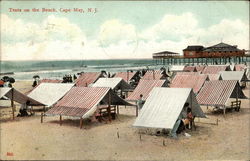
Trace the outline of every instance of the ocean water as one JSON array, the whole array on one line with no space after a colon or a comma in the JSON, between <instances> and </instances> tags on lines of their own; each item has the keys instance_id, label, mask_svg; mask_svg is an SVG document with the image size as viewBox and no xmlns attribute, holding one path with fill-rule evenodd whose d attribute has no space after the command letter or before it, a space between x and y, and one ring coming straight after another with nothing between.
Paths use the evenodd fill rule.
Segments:
<instances>
[{"instance_id":1,"label":"ocean water","mask_svg":"<svg viewBox=\"0 0 250 161\"><path fill-rule=\"evenodd\" d=\"M168 67L172 66L167 64L157 64L156 60L150 59L125 59L121 60L83 60L85 61L79 60L55 61L1 61L0 66L0 73L12 72L15 73L7 76L11 76L17 80L33 80L33 75L39 75L41 79L45 78L58 79L62 79L63 76L67 74L72 74L70 75L76 74L80 72L99 72L103 70L107 72L113 73L121 71L133 70L144 69L148 68L149 69L159 69L162 67L168 68ZM250 56L241 63L247 63L249 67L250 60ZM200 64L203 62L198 62L195 60L194 64ZM237 62L233 62L233 58L231 63L239 63ZM0 75L0 78L4 76L5 75ZM181 60L183 65L184 61ZM207 62L210 64L212 62ZM223 63L228 63L227 61Z\"/></svg>"},{"instance_id":2,"label":"ocean water","mask_svg":"<svg viewBox=\"0 0 250 161\"><path fill-rule=\"evenodd\" d=\"M72 75L83 71L86 72L99 72L103 70L112 73L119 71L135 70L140 69L145 69L147 68L154 69L162 67L162 65L156 65L155 61L151 59L145 59L131 60L125 59L127 60L88 60L82 61L78 60L68 61L1 61L1 66L0 73L14 72L14 74L4 74L10 76L18 80L32 80L34 75L39 75L41 79L45 78L60 79L66 74L70 74ZM5 75L1 75L1 77Z\"/></svg>"}]
</instances>

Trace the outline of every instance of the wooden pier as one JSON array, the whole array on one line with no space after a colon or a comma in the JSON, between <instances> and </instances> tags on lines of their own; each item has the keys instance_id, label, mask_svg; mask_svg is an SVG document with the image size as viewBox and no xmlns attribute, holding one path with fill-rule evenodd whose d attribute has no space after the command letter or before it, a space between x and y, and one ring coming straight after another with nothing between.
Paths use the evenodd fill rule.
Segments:
<instances>
[{"instance_id":1,"label":"wooden pier","mask_svg":"<svg viewBox=\"0 0 250 161\"><path fill-rule=\"evenodd\" d=\"M187 65L185 64L192 65L198 64L202 65L206 64L217 65L223 64L232 63L240 64L250 62L250 54L247 54L243 56L225 57L207 57L191 58L187 58L183 56L153 56L154 61L155 59L155 64L158 65Z\"/></svg>"}]
</instances>

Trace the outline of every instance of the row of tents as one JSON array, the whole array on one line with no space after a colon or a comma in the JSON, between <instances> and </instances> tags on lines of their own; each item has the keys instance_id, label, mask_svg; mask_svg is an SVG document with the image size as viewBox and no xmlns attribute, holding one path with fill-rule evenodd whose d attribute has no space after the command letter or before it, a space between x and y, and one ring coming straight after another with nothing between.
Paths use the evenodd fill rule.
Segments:
<instances>
[{"instance_id":1,"label":"row of tents","mask_svg":"<svg viewBox=\"0 0 250 161\"><path fill-rule=\"evenodd\" d=\"M77 79L75 83L61 83L47 80L41 83L26 95L19 92L15 89L11 88L0 88L1 97L7 97L16 102L23 103L30 101L30 105L44 106L51 107L44 114L48 116L55 116L55 115L75 117L82 119L94 115L99 107L104 106L108 109L113 105L117 106L120 105L135 106L131 101L138 101L140 94L143 94L143 99L146 101L141 112L134 125L135 126L144 127L171 128L174 122L180 113L185 102L189 102L191 105L193 113L198 117L206 117L199 106L201 105L222 106L225 110L226 106L226 103L230 97L239 98L245 98L238 80L210 80L208 75L192 71L187 72L183 71L176 72L170 84L164 77L159 77L163 72L147 71L144 76L147 76L147 79L141 79L135 89L125 99L121 98L117 92L118 89L129 90L133 89L124 79L132 76L126 72L120 73L121 77L107 78L100 78L97 73L84 73ZM81 83L85 86L80 86ZM149 76L153 76L153 79Z\"/></svg>"}]
</instances>

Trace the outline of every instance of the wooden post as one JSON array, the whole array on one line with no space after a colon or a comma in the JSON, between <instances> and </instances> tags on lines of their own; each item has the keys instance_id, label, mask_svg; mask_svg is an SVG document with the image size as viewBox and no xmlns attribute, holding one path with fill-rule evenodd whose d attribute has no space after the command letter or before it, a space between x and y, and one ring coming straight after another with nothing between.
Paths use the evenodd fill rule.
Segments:
<instances>
[{"instance_id":1,"label":"wooden post","mask_svg":"<svg viewBox=\"0 0 250 161\"><path fill-rule=\"evenodd\" d=\"M119 105L117 105L117 114L119 114Z\"/></svg>"},{"instance_id":2,"label":"wooden post","mask_svg":"<svg viewBox=\"0 0 250 161\"><path fill-rule=\"evenodd\" d=\"M153 69L153 78L155 81L155 71Z\"/></svg>"},{"instance_id":3,"label":"wooden post","mask_svg":"<svg viewBox=\"0 0 250 161\"><path fill-rule=\"evenodd\" d=\"M62 124L62 115L60 115L60 127Z\"/></svg>"},{"instance_id":4,"label":"wooden post","mask_svg":"<svg viewBox=\"0 0 250 161\"><path fill-rule=\"evenodd\" d=\"M138 115L138 106L136 104L136 118Z\"/></svg>"},{"instance_id":5,"label":"wooden post","mask_svg":"<svg viewBox=\"0 0 250 161\"><path fill-rule=\"evenodd\" d=\"M43 123L43 115L45 114L41 113L41 123Z\"/></svg>"},{"instance_id":6,"label":"wooden post","mask_svg":"<svg viewBox=\"0 0 250 161\"><path fill-rule=\"evenodd\" d=\"M14 111L15 113L14 106L14 88L12 88L11 91L11 99L12 113L12 117L13 121L15 119L15 115Z\"/></svg>"},{"instance_id":7,"label":"wooden post","mask_svg":"<svg viewBox=\"0 0 250 161\"><path fill-rule=\"evenodd\" d=\"M82 129L83 123L83 118L81 116L80 121L80 129Z\"/></svg>"},{"instance_id":8,"label":"wooden post","mask_svg":"<svg viewBox=\"0 0 250 161\"><path fill-rule=\"evenodd\" d=\"M109 121L111 121L111 89L108 94L108 109Z\"/></svg>"},{"instance_id":9,"label":"wooden post","mask_svg":"<svg viewBox=\"0 0 250 161\"><path fill-rule=\"evenodd\" d=\"M223 108L223 114L225 118L226 109L225 104Z\"/></svg>"}]
</instances>

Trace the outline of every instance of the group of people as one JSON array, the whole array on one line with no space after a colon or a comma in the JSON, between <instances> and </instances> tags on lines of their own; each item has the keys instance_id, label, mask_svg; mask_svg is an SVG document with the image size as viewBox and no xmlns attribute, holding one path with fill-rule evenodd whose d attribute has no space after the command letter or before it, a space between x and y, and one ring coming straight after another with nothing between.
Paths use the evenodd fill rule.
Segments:
<instances>
[{"instance_id":1,"label":"group of people","mask_svg":"<svg viewBox=\"0 0 250 161\"><path fill-rule=\"evenodd\" d=\"M78 78L77 77L74 73L73 77L72 75L65 75L63 78L63 82L61 83L71 83Z\"/></svg>"},{"instance_id":2,"label":"group of people","mask_svg":"<svg viewBox=\"0 0 250 161\"><path fill-rule=\"evenodd\" d=\"M170 132L170 136L174 138L177 138L177 134L179 134L183 132L187 128L191 128L189 127L193 125L192 124L194 117L192 114L192 111L190 107L189 108L189 103L185 103L181 113L180 114L178 118L175 123L174 127L173 128Z\"/></svg>"},{"instance_id":3,"label":"group of people","mask_svg":"<svg viewBox=\"0 0 250 161\"><path fill-rule=\"evenodd\" d=\"M28 102L22 104L19 110L19 112L17 116L18 117L22 117L34 115L33 114L31 111L30 101L26 101ZM28 112L29 110L30 114Z\"/></svg>"}]
</instances>

